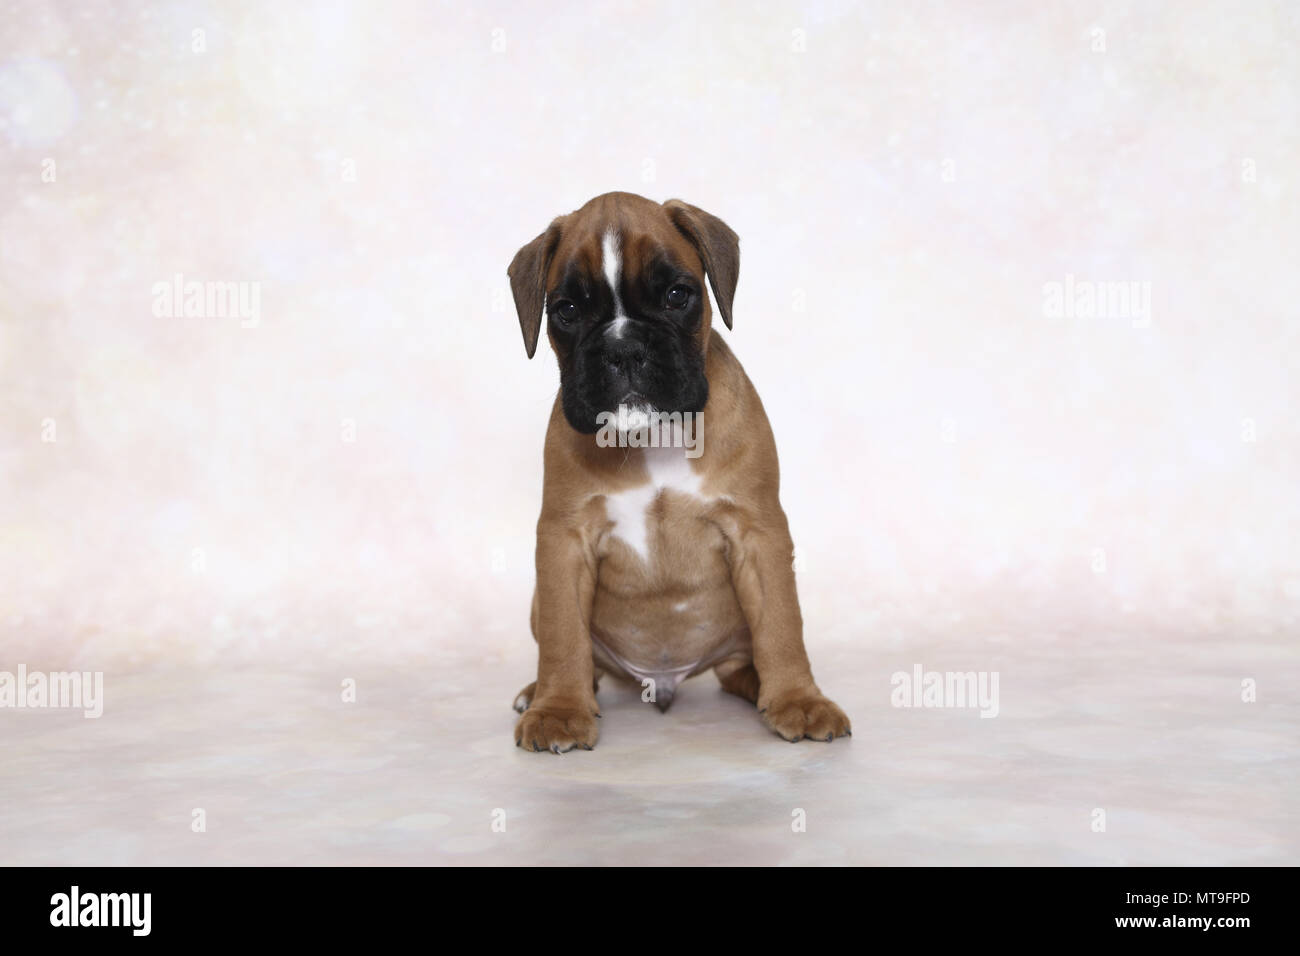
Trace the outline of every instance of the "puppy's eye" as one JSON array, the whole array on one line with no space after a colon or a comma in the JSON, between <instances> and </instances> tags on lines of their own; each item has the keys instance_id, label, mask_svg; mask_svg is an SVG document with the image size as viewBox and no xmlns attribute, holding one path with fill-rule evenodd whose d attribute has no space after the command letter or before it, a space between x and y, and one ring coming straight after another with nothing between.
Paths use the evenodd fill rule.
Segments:
<instances>
[{"instance_id":1,"label":"puppy's eye","mask_svg":"<svg viewBox=\"0 0 1300 956\"><path fill-rule=\"evenodd\" d=\"M568 326L576 322L579 316L579 310L576 304L569 300L559 300L553 307L552 314L558 321L561 326Z\"/></svg>"},{"instance_id":2,"label":"puppy's eye","mask_svg":"<svg viewBox=\"0 0 1300 956\"><path fill-rule=\"evenodd\" d=\"M666 297L666 303L669 309L678 310L684 309L690 303L691 291L687 286L681 285L675 285L668 290Z\"/></svg>"}]
</instances>

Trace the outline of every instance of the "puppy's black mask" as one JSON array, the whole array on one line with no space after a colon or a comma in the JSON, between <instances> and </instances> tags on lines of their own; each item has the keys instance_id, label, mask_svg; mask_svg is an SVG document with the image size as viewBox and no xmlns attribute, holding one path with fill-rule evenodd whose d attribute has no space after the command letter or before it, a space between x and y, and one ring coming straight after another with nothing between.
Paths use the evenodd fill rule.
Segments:
<instances>
[{"instance_id":1,"label":"puppy's black mask","mask_svg":"<svg viewBox=\"0 0 1300 956\"><path fill-rule=\"evenodd\" d=\"M703 410L709 396L703 356L696 336L702 316L704 291L690 273L676 266L668 255L660 253L630 274L620 267L592 276L573 263L564 269L561 281L547 295L547 322L560 364L562 409L572 428L583 433L595 433L601 425L600 412L616 413L621 405L631 409L695 413ZM610 240L604 241L605 253L611 252Z\"/></svg>"},{"instance_id":2,"label":"puppy's black mask","mask_svg":"<svg viewBox=\"0 0 1300 956\"><path fill-rule=\"evenodd\" d=\"M700 413L710 397L705 367L711 331L711 310L704 282L710 282L720 315L729 329L739 266L739 239L723 221L699 208L675 199L659 204L630 193L614 192L599 196L571 214L556 218L546 230L519 250L508 270L527 356L533 357L544 317L561 373L561 406L567 422L580 433L594 434L607 424L602 413L618 413L621 405L631 412Z\"/></svg>"}]
</instances>

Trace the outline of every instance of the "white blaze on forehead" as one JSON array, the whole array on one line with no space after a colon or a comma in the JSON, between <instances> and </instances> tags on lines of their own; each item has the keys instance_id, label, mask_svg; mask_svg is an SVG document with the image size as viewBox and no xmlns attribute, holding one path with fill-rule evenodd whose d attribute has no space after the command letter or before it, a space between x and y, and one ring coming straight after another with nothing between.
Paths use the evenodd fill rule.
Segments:
<instances>
[{"instance_id":1,"label":"white blaze on forehead","mask_svg":"<svg viewBox=\"0 0 1300 956\"><path fill-rule=\"evenodd\" d=\"M606 331L607 335L618 337L622 335L628 321L624 314L618 292L622 265L619 237L615 229L611 227L604 234L602 240L602 267L605 278L613 297L615 318Z\"/></svg>"},{"instance_id":2,"label":"white blaze on forehead","mask_svg":"<svg viewBox=\"0 0 1300 956\"><path fill-rule=\"evenodd\" d=\"M607 282L613 294L616 305L616 311L621 312L621 306L618 299L618 288L621 271L621 255L618 235L614 229L610 228L604 233L602 241L602 267Z\"/></svg>"}]
</instances>

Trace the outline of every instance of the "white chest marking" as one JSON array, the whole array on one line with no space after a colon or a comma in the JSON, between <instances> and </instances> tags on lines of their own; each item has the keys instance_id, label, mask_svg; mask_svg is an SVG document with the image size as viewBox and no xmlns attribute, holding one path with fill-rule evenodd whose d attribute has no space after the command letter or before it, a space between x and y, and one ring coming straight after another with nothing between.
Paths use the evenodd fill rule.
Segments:
<instances>
[{"instance_id":1,"label":"white chest marking","mask_svg":"<svg viewBox=\"0 0 1300 956\"><path fill-rule=\"evenodd\" d=\"M650 558L648 528L648 510L663 491L670 490L702 498L700 477L693 470L683 448L665 447L643 449L650 480L645 484L619 493L606 496L606 515L614 525L610 532L625 542L648 564Z\"/></svg>"}]
</instances>

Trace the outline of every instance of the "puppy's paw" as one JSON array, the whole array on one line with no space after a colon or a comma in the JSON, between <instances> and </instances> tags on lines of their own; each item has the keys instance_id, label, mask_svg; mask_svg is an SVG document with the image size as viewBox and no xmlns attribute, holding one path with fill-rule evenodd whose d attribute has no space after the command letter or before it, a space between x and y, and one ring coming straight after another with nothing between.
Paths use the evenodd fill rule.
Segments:
<instances>
[{"instance_id":1,"label":"puppy's paw","mask_svg":"<svg viewBox=\"0 0 1300 956\"><path fill-rule=\"evenodd\" d=\"M777 696L759 706L764 723L777 734L789 741L794 742L805 738L820 741L832 741L835 737L851 735L851 724L844 712L829 699L817 692L805 693L801 692Z\"/></svg>"},{"instance_id":2,"label":"puppy's paw","mask_svg":"<svg viewBox=\"0 0 1300 956\"><path fill-rule=\"evenodd\" d=\"M525 749L539 752L548 750L558 754L577 748L592 750L598 737L598 717L594 703L571 705L554 701L533 702L523 713L515 727L515 744Z\"/></svg>"},{"instance_id":3,"label":"puppy's paw","mask_svg":"<svg viewBox=\"0 0 1300 956\"><path fill-rule=\"evenodd\" d=\"M536 682L532 682L522 689L515 698L512 706L515 711L522 714L527 710L531 703L535 693L536 686Z\"/></svg>"}]
</instances>

